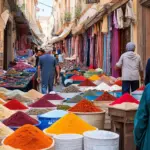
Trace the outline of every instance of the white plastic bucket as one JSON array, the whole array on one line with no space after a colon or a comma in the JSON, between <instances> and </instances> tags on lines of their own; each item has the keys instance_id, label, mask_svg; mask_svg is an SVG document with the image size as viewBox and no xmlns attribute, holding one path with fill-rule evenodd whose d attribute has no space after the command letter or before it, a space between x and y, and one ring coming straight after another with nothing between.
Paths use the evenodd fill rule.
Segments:
<instances>
[{"instance_id":1,"label":"white plastic bucket","mask_svg":"<svg viewBox=\"0 0 150 150\"><path fill-rule=\"evenodd\" d=\"M80 112L71 112L77 115L78 116L91 125L99 129L104 129L105 115L105 111L101 111L103 112L86 112L88 113Z\"/></svg>"},{"instance_id":2,"label":"white plastic bucket","mask_svg":"<svg viewBox=\"0 0 150 150\"><path fill-rule=\"evenodd\" d=\"M84 150L119 150L119 135L115 133L107 131L100 130L98 131L90 131L86 132L82 135L84 135Z\"/></svg>"},{"instance_id":3,"label":"white plastic bucket","mask_svg":"<svg viewBox=\"0 0 150 150\"><path fill-rule=\"evenodd\" d=\"M55 142L55 150L83 150L83 136L78 134L62 134L54 136Z\"/></svg>"}]
</instances>

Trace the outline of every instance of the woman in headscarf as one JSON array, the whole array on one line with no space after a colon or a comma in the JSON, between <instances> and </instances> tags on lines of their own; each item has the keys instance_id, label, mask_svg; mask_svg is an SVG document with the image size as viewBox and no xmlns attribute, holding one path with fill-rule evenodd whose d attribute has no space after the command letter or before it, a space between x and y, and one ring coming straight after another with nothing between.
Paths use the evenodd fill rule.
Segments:
<instances>
[{"instance_id":1,"label":"woman in headscarf","mask_svg":"<svg viewBox=\"0 0 150 150\"><path fill-rule=\"evenodd\" d=\"M149 145L150 137L150 84L148 84L147 87L146 87L141 100L140 103L139 107L136 114L134 122L134 135L135 143L137 147L137 150L150 150L150 143Z\"/></svg>"},{"instance_id":2,"label":"woman in headscarf","mask_svg":"<svg viewBox=\"0 0 150 150\"><path fill-rule=\"evenodd\" d=\"M122 79L123 83L122 88L123 94L128 93L130 93L131 90L132 92L139 88L139 83L140 77L141 75L141 79L143 82L143 67L141 59L141 57L133 51L135 51L135 44L131 42L129 42L126 46L126 51L125 53L121 55L120 59L116 65L116 69L121 69L122 71Z\"/></svg>"},{"instance_id":3,"label":"woman in headscarf","mask_svg":"<svg viewBox=\"0 0 150 150\"><path fill-rule=\"evenodd\" d=\"M145 83L146 86L149 82L150 84L150 58L149 58L147 63L146 70Z\"/></svg>"}]
</instances>

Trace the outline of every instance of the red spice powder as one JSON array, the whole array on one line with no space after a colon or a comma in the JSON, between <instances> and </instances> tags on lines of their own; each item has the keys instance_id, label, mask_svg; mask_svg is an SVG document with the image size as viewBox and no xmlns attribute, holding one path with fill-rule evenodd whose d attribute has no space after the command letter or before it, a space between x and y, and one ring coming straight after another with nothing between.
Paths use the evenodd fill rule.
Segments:
<instances>
[{"instance_id":1,"label":"red spice powder","mask_svg":"<svg viewBox=\"0 0 150 150\"><path fill-rule=\"evenodd\" d=\"M96 99L96 101L115 101L117 98L113 96L107 92L104 92L103 94Z\"/></svg>"},{"instance_id":2,"label":"red spice powder","mask_svg":"<svg viewBox=\"0 0 150 150\"><path fill-rule=\"evenodd\" d=\"M138 91L144 91L145 90L145 86L141 86L141 87L136 90Z\"/></svg>"},{"instance_id":3,"label":"red spice powder","mask_svg":"<svg viewBox=\"0 0 150 150\"><path fill-rule=\"evenodd\" d=\"M134 103L139 104L139 101L137 100L129 94L127 93L125 94L121 97L117 99L117 100L110 104L111 106L112 104L112 106L117 104L121 104L125 102Z\"/></svg>"},{"instance_id":4,"label":"red spice powder","mask_svg":"<svg viewBox=\"0 0 150 150\"><path fill-rule=\"evenodd\" d=\"M87 79L83 76L79 75L75 75L70 78L71 79L74 81L83 81Z\"/></svg>"},{"instance_id":5,"label":"red spice powder","mask_svg":"<svg viewBox=\"0 0 150 150\"><path fill-rule=\"evenodd\" d=\"M5 104L3 105L6 107L10 109L11 110L24 110L29 108L27 107L18 101L19 100L13 99L15 100L11 100Z\"/></svg>"},{"instance_id":6,"label":"red spice powder","mask_svg":"<svg viewBox=\"0 0 150 150\"><path fill-rule=\"evenodd\" d=\"M2 122L7 126L22 126L26 124L29 124L34 125L38 124L38 121L34 119L25 113L20 111L17 112Z\"/></svg>"},{"instance_id":7,"label":"red spice powder","mask_svg":"<svg viewBox=\"0 0 150 150\"><path fill-rule=\"evenodd\" d=\"M91 102L87 100L83 100L78 103L73 107L68 110L68 111L75 112L101 112L102 110L98 108Z\"/></svg>"},{"instance_id":8,"label":"red spice powder","mask_svg":"<svg viewBox=\"0 0 150 150\"><path fill-rule=\"evenodd\" d=\"M122 86L122 82L123 81L119 80L114 83L115 84L119 86Z\"/></svg>"},{"instance_id":9,"label":"red spice powder","mask_svg":"<svg viewBox=\"0 0 150 150\"><path fill-rule=\"evenodd\" d=\"M47 94L43 96L40 100L63 100L65 99L57 94Z\"/></svg>"},{"instance_id":10,"label":"red spice powder","mask_svg":"<svg viewBox=\"0 0 150 150\"><path fill-rule=\"evenodd\" d=\"M51 107L55 107L57 106L48 101L44 100L39 100L35 102L32 104L28 106L32 107L43 108L43 107L45 108L48 107L46 108Z\"/></svg>"},{"instance_id":11,"label":"red spice powder","mask_svg":"<svg viewBox=\"0 0 150 150\"><path fill-rule=\"evenodd\" d=\"M79 86L95 86L93 87L98 86L91 81L92 80L87 79L86 80L79 84Z\"/></svg>"}]
</instances>

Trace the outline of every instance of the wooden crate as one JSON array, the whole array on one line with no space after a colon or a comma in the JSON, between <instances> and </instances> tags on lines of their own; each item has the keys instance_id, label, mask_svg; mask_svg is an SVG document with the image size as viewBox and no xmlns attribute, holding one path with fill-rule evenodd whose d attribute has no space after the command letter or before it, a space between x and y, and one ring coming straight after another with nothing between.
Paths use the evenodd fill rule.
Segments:
<instances>
[{"instance_id":1,"label":"wooden crate","mask_svg":"<svg viewBox=\"0 0 150 150\"><path fill-rule=\"evenodd\" d=\"M134 117L136 113L136 110L128 111L120 110L112 108L109 108L108 112L111 118L111 130L114 132L118 133L120 136L119 150L136 150L136 147L134 143L133 131L134 127Z\"/></svg>"}]
</instances>

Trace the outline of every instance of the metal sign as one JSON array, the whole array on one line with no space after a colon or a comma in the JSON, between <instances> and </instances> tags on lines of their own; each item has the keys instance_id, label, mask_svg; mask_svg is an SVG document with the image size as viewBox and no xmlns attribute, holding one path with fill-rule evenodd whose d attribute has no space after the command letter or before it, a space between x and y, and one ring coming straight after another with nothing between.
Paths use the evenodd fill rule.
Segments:
<instances>
[{"instance_id":1,"label":"metal sign","mask_svg":"<svg viewBox=\"0 0 150 150\"><path fill-rule=\"evenodd\" d=\"M86 4L99 3L101 1L99 0L86 0Z\"/></svg>"}]
</instances>

